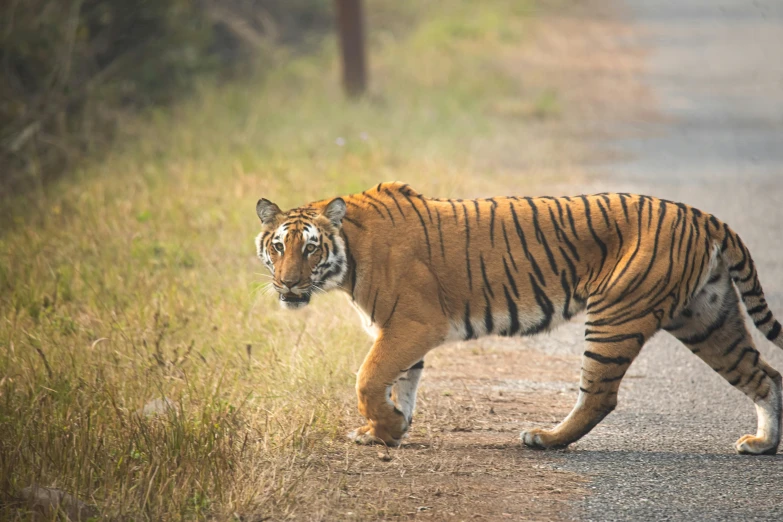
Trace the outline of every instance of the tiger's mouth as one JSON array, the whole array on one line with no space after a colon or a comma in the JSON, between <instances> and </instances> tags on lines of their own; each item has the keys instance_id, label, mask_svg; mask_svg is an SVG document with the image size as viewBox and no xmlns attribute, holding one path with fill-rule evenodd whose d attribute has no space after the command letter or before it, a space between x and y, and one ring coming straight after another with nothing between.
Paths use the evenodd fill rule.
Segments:
<instances>
[{"instance_id":1,"label":"tiger's mouth","mask_svg":"<svg viewBox=\"0 0 783 522\"><path fill-rule=\"evenodd\" d=\"M292 293L285 294L280 293L279 298L280 304L285 308L294 309L302 307L306 305L310 302L310 293L305 293L300 295L296 295Z\"/></svg>"}]
</instances>

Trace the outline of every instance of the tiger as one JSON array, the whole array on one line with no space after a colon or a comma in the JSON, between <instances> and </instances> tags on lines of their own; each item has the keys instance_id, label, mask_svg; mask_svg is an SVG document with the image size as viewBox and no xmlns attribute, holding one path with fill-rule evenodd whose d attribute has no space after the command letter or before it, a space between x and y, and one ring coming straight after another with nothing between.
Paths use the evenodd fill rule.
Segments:
<instances>
[{"instance_id":1,"label":"tiger","mask_svg":"<svg viewBox=\"0 0 783 522\"><path fill-rule=\"evenodd\" d=\"M660 330L668 332L754 402L758 419L756 433L742 436L733 446L739 454L775 454L780 443L781 375L762 358L746 326L740 300L755 325L772 343L783 349L781 326L768 306L752 257L739 236L724 222L689 205L649 196L615 193L561 197L495 197L480 199L442 199L426 197L403 182L386 182L359 193L315 202L284 212L267 198L257 201L256 212L262 227L256 238L257 255L270 272L281 305L288 310L306 307L314 293L336 289L345 293L374 341L355 379L359 412L368 422L347 435L356 443L398 446L410 428L426 353L445 343L491 335L526 336L548 331L585 311L585 331L578 396L571 412L552 429L534 428L521 432L521 443L536 449L563 448L580 439L616 408L621 381L647 340Z\"/></svg>"}]
</instances>

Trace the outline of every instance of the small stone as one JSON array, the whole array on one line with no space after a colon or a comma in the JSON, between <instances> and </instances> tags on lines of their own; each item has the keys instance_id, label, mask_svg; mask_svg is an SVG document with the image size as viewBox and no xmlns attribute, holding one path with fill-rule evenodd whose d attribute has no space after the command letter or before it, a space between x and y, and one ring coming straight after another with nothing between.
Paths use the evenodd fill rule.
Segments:
<instances>
[{"instance_id":1,"label":"small stone","mask_svg":"<svg viewBox=\"0 0 783 522\"><path fill-rule=\"evenodd\" d=\"M66 516L69 521L74 522L85 521L99 515L96 507L87 504L77 499L64 491L53 488L48 488L33 486L20 490L21 497L28 503L29 507L35 514L32 520L50 520L58 514Z\"/></svg>"},{"instance_id":2,"label":"small stone","mask_svg":"<svg viewBox=\"0 0 783 522\"><path fill-rule=\"evenodd\" d=\"M385 452L378 452L377 456L381 461L388 462L392 460L392 457L388 450Z\"/></svg>"}]
</instances>

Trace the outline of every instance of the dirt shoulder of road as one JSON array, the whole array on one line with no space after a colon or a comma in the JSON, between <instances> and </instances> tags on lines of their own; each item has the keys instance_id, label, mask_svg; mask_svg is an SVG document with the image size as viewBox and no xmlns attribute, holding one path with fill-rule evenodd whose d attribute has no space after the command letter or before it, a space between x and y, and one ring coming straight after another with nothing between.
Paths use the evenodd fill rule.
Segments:
<instances>
[{"instance_id":1,"label":"dirt shoulder of road","mask_svg":"<svg viewBox=\"0 0 783 522\"><path fill-rule=\"evenodd\" d=\"M429 520L472 520L477 519L550 520L559 518L569 500L585 494L584 477L552 468L551 455L521 447L518 432L527 427L553 424L567 414L572 404L579 370L579 357L550 355L524 348L515 340L488 338L475 342L459 343L440 348L428 356L413 427L409 437L400 448L354 446L348 443L336 448L332 460L335 466L327 470L329 479L342 481L340 502L328 502L329 511L315 515L328 519L346 519L419 518Z\"/></svg>"}]
</instances>

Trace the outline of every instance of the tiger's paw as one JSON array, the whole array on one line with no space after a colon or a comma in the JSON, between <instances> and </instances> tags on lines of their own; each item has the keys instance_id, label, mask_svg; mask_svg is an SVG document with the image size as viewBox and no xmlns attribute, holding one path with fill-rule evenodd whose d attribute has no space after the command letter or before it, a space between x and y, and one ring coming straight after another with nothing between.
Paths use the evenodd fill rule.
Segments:
<instances>
[{"instance_id":1,"label":"tiger's paw","mask_svg":"<svg viewBox=\"0 0 783 522\"><path fill-rule=\"evenodd\" d=\"M776 454L778 448L778 444L763 438L752 435L743 435L735 444L736 451L740 454L757 455L772 455Z\"/></svg>"},{"instance_id":2,"label":"tiger's paw","mask_svg":"<svg viewBox=\"0 0 783 522\"><path fill-rule=\"evenodd\" d=\"M564 444L558 440L552 430L546 430L538 428L532 429L521 432L520 437L521 440L525 445L534 449L553 449L566 447L568 444Z\"/></svg>"},{"instance_id":3,"label":"tiger's paw","mask_svg":"<svg viewBox=\"0 0 783 522\"><path fill-rule=\"evenodd\" d=\"M347 437L355 443L364 445L383 444L387 446L396 447L400 445L401 441L405 434L398 438L393 437L384 431L375 429L371 426L367 425L352 431L347 434Z\"/></svg>"}]
</instances>

